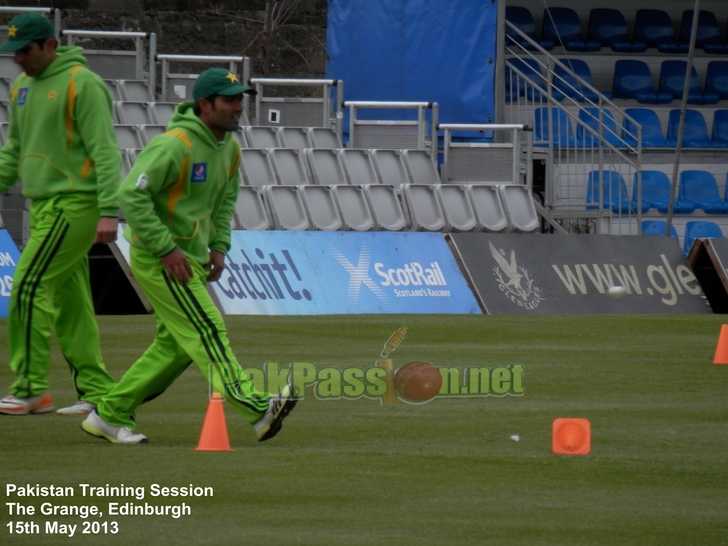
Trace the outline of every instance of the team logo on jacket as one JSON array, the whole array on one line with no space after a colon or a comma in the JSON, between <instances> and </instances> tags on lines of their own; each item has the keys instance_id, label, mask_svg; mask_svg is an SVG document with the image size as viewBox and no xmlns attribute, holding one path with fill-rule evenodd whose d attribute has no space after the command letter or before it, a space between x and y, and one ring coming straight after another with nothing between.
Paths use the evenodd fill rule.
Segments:
<instances>
[{"instance_id":1,"label":"team logo on jacket","mask_svg":"<svg viewBox=\"0 0 728 546\"><path fill-rule=\"evenodd\" d=\"M191 183L199 183L206 182L206 175L207 165L205 161L201 163L196 163L192 165L192 172Z\"/></svg>"},{"instance_id":2,"label":"team logo on jacket","mask_svg":"<svg viewBox=\"0 0 728 546\"><path fill-rule=\"evenodd\" d=\"M19 89L18 94L17 105L24 105L26 101L28 92L28 88L23 88Z\"/></svg>"}]
</instances>

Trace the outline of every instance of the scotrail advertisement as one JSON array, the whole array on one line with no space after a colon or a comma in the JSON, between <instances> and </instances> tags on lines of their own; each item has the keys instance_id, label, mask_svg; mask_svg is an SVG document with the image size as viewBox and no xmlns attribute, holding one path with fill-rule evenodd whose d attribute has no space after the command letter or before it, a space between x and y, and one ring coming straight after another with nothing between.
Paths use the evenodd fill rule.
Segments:
<instances>
[{"instance_id":1,"label":"scotrail advertisement","mask_svg":"<svg viewBox=\"0 0 728 546\"><path fill-rule=\"evenodd\" d=\"M221 279L212 285L213 294L225 314L298 314L427 313L480 313L479 307L441 234L436 233L352 232L234 231L232 237L232 247L226 258L226 267Z\"/></svg>"},{"instance_id":2,"label":"scotrail advertisement","mask_svg":"<svg viewBox=\"0 0 728 546\"><path fill-rule=\"evenodd\" d=\"M0 318L4 318L8 316L9 301L12 287L13 277L20 254L10 236L6 230L0 230Z\"/></svg>"}]
</instances>

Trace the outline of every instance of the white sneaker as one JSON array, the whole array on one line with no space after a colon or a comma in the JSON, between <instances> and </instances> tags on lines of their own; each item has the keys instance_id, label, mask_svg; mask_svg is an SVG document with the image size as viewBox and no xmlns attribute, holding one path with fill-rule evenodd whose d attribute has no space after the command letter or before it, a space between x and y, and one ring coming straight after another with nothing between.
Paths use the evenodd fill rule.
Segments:
<instances>
[{"instance_id":1,"label":"white sneaker","mask_svg":"<svg viewBox=\"0 0 728 546\"><path fill-rule=\"evenodd\" d=\"M0 414L13 415L17 415L40 414L52 412L54 409L53 401L51 395L47 392L42 394L24 398L20 398L10 394L0 400Z\"/></svg>"},{"instance_id":2,"label":"white sneaker","mask_svg":"<svg viewBox=\"0 0 728 546\"><path fill-rule=\"evenodd\" d=\"M81 428L90 435L104 439L112 443L123 444L133 444L148 443L147 437L142 434L135 434L129 428L123 427L116 427L108 424L102 420L94 409L81 424Z\"/></svg>"},{"instance_id":3,"label":"white sneaker","mask_svg":"<svg viewBox=\"0 0 728 546\"><path fill-rule=\"evenodd\" d=\"M84 416L89 414L95 409L95 405L89 402L80 400L73 405L68 407L58 409L56 412L57 415L66 416Z\"/></svg>"},{"instance_id":4,"label":"white sneaker","mask_svg":"<svg viewBox=\"0 0 728 546\"><path fill-rule=\"evenodd\" d=\"M279 432L282 427L282 421L294 408L298 400L294 396L294 390L293 386L289 384L284 388L280 394L271 398L269 402L269 406L265 414L257 421L253 425L259 442L265 441L272 438Z\"/></svg>"}]
</instances>

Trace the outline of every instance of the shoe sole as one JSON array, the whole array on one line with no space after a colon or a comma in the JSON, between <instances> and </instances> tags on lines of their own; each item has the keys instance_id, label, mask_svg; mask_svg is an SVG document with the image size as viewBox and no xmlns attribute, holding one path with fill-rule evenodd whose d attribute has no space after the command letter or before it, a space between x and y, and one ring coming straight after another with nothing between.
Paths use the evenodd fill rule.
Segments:
<instances>
[{"instance_id":1,"label":"shoe sole","mask_svg":"<svg viewBox=\"0 0 728 546\"><path fill-rule=\"evenodd\" d=\"M271 439L276 436L282 427L282 421L287 417L297 404L298 400L293 397L289 397L284 403L278 414L272 421L267 431L259 438L258 442L262 442Z\"/></svg>"},{"instance_id":2,"label":"shoe sole","mask_svg":"<svg viewBox=\"0 0 728 546\"><path fill-rule=\"evenodd\" d=\"M57 411L56 410L56 415L61 416L69 416L73 417L80 416L88 416L91 412L92 411L76 412L71 413L69 412L63 412L61 410Z\"/></svg>"},{"instance_id":3,"label":"shoe sole","mask_svg":"<svg viewBox=\"0 0 728 546\"><path fill-rule=\"evenodd\" d=\"M0 409L0 414L7 415L11 415L20 416L32 414L43 414L52 412L56 409L52 406L48 407L42 408L35 408L30 410L23 408L16 410L4 409Z\"/></svg>"},{"instance_id":4,"label":"shoe sole","mask_svg":"<svg viewBox=\"0 0 728 546\"><path fill-rule=\"evenodd\" d=\"M126 445L135 445L143 443L148 443L148 440L146 438L140 442L134 443L121 442L112 436L109 435L100 429L84 421L80 426L83 431L92 436L98 438L105 440L113 444Z\"/></svg>"}]
</instances>

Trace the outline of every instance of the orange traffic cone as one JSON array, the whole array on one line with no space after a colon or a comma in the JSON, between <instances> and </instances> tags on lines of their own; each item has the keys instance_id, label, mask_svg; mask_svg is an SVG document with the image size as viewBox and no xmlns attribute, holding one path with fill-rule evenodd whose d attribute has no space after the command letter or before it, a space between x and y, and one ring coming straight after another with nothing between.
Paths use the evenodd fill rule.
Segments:
<instances>
[{"instance_id":1,"label":"orange traffic cone","mask_svg":"<svg viewBox=\"0 0 728 546\"><path fill-rule=\"evenodd\" d=\"M233 451L230 446L223 405L222 394L213 391L212 398L209 402L208 408L203 425L199 441L196 450L201 451Z\"/></svg>"},{"instance_id":2,"label":"orange traffic cone","mask_svg":"<svg viewBox=\"0 0 728 546\"><path fill-rule=\"evenodd\" d=\"M558 418L554 420L552 428L552 449L555 454L580 455L586 455L590 453L591 441L591 427L590 423L587 419L575 418Z\"/></svg>"},{"instance_id":3,"label":"orange traffic cone","mask_svg":"<svg viewBox=\"0 0 728 546\"><path fill-rule=\"evenodd\" d=\"M728 364L728 325L722 325L714 357L714 364Z\"/></svg>"}]
</instances>

